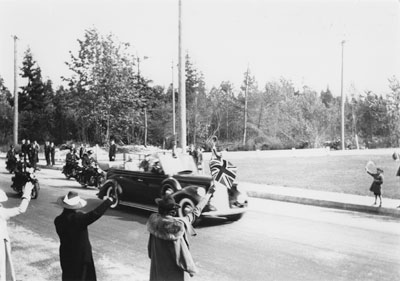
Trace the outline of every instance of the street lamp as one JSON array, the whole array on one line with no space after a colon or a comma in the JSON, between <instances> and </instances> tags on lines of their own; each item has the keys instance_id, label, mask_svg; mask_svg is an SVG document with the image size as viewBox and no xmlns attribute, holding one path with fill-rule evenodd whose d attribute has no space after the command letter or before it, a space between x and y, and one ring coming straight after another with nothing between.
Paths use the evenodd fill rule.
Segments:
<instances>
[{"instance_id":1,"label":"street lamp","mask_svg":"<svg viewBox=\"0 0 400 281\"><path fill-rule=\"evenodd\" d=\"M341 138L342 150L345 150L345 121L344 117L345 113L344 114L345 109L345 105L343 89L343 64L344 48L345 40L342 40L341 44L342 46L341 65Z\"/></svg>"}]
</instances>

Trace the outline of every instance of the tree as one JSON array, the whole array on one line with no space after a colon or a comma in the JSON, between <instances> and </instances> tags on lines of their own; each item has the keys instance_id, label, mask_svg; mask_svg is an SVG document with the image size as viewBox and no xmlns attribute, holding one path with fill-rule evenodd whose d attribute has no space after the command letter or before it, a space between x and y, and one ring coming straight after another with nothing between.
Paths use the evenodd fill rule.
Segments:
<instances>
[{"instance_id":1,"label":"tree","mask_svg":"<svg viewBox=\"0 0 400 281\"><path fill-rule=\"evenodd\" d=\"M145 99L148 82L135 74L135 57L129 54L129 44L120 42L111 34L105 37L99 34L95 28L86 30L84 40L78 40L80 47L77 57L71 53L71 62L66 63L75 75L65 79L69 82L70 90L75 95L78 109L77 113L81 125L81 139L102 143L107 142L111 134L121 139L126 139L130 128L137 122L146 103ZM91 135L95 136L89 140Z\"/></svg>"},{"instance_id":2,"label":"tree","mask_svg":"<svg viewBox=\"0 0 400 281\"><path fill-rule=\"evenodd\" d=\"M49 131L43 132L48 129L48 122L52 117L46 109L51 103L53 91L51 81L48 81L46 85L42 80L41 70L34 58L30 48L28 48L25 53L21 70L21 77L27 79L27 85L20 87L21 91L18 93L20 117L20 129L22 137L29 138L33 140L42 141L51 134Z\"/></svg>"},{"instance_id":3,"label":"tree","mask_svg":"<svg viewBox=\"0 0 400 281\"><path fill-rule=\"evenodd\" d=\"M390 133L391 141L391 145L398 147L400 144L400 83L396 76L389 79L389 86L391 90L387 97L387 108L389 120L388 129Z\"/></svg>"},{"instance_id":4,"label":"tree","mask_svg":"<svg viewBox=\"0 0 400 281\"><path fill-rule=\"evenodd\" d=\"M2 77L0 75L0 129L0 143L3 143L11 141L12 136L13 132L12 133L13 123L13 109L10 105L8 101L9 100L10 100L12 96L10 92L6 86L4 85L4 81Z\"/></svg>"}]
</instances>

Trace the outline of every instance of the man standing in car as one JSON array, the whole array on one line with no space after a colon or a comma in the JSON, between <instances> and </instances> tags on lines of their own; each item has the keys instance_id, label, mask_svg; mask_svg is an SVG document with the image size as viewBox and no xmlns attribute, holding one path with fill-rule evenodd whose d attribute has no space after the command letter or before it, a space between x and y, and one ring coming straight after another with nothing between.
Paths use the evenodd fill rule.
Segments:
<instances>
[{"instance_id":1,"label":"man standing in car","mask_svg":"<svg viewBox=\"0 0 400 281\"><path fill-rule=\"evenodd\" d=\"M211 197L214 191L213 185L192 211L183 217L175 217L177 211L181 206L175 202L174 198L169 195L165 196L161 199L157 197L156 202L158 206L158 212L151 215L147 223L147 228L150 234L148 244L148 255L151 260L150 277L150 281L168 280L183 281L188 274L191 276L198 272L190 252L189 247L189 236L194 236L196 233L192 225L195 220L199 217L203 209Z\"/></svg>"}]
</instances>

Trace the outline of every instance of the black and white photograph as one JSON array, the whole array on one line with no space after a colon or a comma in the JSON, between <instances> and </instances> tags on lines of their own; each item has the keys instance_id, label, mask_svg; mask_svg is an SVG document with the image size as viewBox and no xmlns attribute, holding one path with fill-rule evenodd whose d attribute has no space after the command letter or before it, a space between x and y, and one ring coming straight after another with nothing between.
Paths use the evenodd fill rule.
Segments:
<instances>
[{"instance_id":1,"label":"black and white photograph","mask_svg":"<svg viewBox=\"0 0 400 281\"><path fill-rule=\"evenodd\" d=\"M0 281L189 281L392 281L400 279L400 0L0 0Z\"/></svg>"}]
</instances>

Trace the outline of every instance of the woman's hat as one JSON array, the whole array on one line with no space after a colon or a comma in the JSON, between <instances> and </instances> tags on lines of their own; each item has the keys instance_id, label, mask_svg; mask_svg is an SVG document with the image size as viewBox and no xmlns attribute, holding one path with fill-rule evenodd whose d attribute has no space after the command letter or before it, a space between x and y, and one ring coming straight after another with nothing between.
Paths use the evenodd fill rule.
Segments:
<instances>
[{"instance_id":1,"label":"woman's hat","mask_svg":"<svg viewBox=\"0 0 400 281\"><path fill-rule=\"evenodd\" d=\"M0 189L0 202L4 202L8 200L8 198L6 194L3 190Z\"/></svg>"},{"instance_id":2,"label":"woman's hat","mask_svg":"<svg viewBox=\"0 0 400 281\"><path fill-rule=\"evenodd\" d=\"M59 197L57 201L58 204L64 208L69 209L79 209L85 207L87 203L86 200L81 199L78 194L77 192L71 191L67 194L67 195Z\"/></svg>"},{"instance_id":3,"label":"woman's hat","mask_svg":"<svg viewBox=\"0 0 400 281\"><path fill-rule=\"evenodd\" d=\"M161 208L168 211L171 210L175 210L180 208L181 206L175 202L174 198L172 196L168 195L169 196L165 196L162 198L156 198L155 201L159 207L160 208Z\"/></svg>"}]
</instances>

